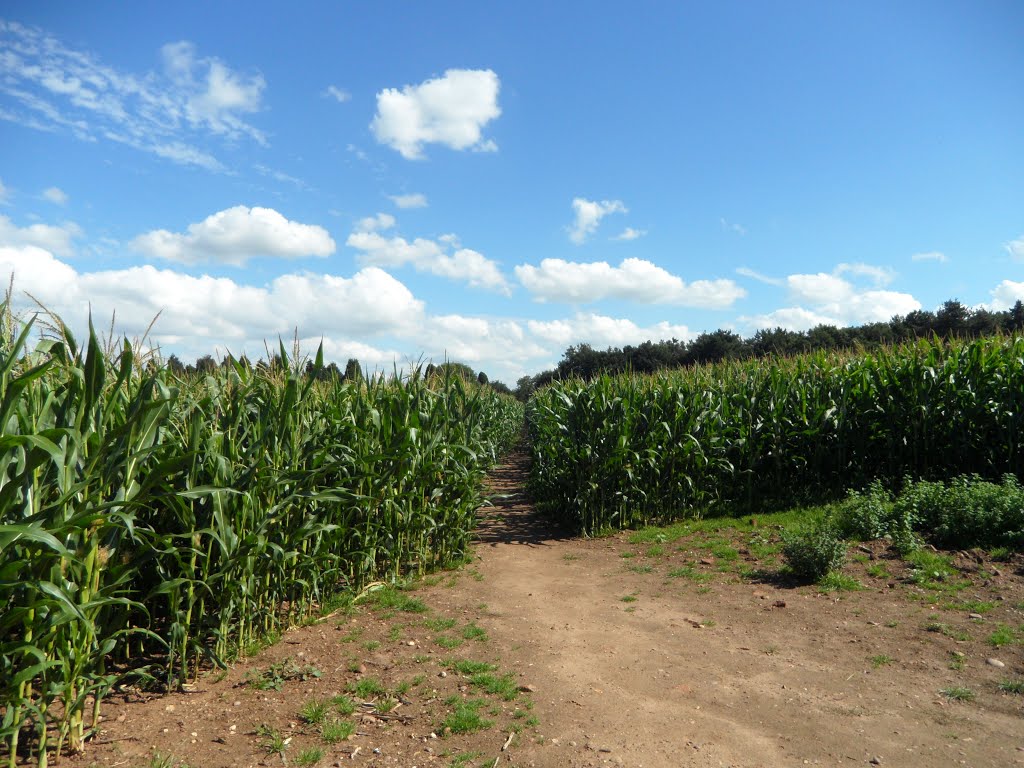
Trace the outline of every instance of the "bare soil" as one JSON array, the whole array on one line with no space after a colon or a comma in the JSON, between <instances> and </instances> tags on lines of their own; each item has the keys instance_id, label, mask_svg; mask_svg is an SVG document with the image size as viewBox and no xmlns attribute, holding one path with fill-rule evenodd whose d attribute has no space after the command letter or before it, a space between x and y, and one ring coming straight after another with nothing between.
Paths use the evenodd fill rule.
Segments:
<instances>
[{"instance_id":1,"label":"bare soil","mask_svg":"<svg viewBox=\"0 0 1024 768\"><path fill-rule=\"evenodd\" d=\"M229 670L203 675L192 692L166 695L132 694L106 704L103 730L83 755L64 759L74 766L433 766L794 766L799 765L1024 766L1024 696L1002 691L999 685L1024 680L1024 558L995 562L982 552L954 553L955 578L924 584L880 542L852 547L844 575L864 585L858 592L788 584L775 577L780 563L770 544L778 538L769 516L677 538L626 534L584 541L555 531L528 506L522 493L526 457L516 454L491 477L496 506L485 511L472 563L381 600L286 633L282 641ZM332 743L300 714L310 701L327 701L326 723L339 719L354 724L354 736ZM466 701L487 724L450 718ZM347 716L330 699L347 695L357 709ZM482 674L456 662L490 662L494 671Z\"/></svg>"}]
</instances>

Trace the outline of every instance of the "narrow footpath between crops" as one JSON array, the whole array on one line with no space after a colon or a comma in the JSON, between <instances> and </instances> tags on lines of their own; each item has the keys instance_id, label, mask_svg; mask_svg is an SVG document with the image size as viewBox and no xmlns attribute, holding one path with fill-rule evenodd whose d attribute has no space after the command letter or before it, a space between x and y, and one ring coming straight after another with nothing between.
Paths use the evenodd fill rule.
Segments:
<instances>
[{"instance_id":1,"label":"narrow footpath between crops","mask_svg":"<svg viewBox=\"0 0 1024 768\"><path fill-rule=\"evenodd\" d=\"M644 539L624 534L603 539L579 540L549 527L524 499L527 456L515 453L491 475L493 504L478 530L474 561L459 571L427 579L419 588L287 634L283 641L227 673L202 677L194 692L111 706L100 742L74 765L150 765L158 753L166 765L479 766L796 766L800 765L997 766L1024 764L1024 698L999 686L1024 675L1024 560L963 566L968 585L954 594L918 595L880 543L862 547L845 571L866 587L860 591L830 592L737 576L736 562L762 565L743 543L772 535L755 519L713 541ZM354 734L334 740L305 708L308 702L338 703L347 696L356 704ZM990 641L1001 626L1008 630L1005 644Z\"/></svg>"}]
</instances>

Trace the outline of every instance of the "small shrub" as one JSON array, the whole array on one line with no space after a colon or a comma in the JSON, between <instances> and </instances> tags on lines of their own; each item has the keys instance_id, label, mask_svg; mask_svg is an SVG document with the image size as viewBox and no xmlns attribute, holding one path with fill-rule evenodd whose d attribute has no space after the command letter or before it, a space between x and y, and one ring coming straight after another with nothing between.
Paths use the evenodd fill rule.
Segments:
<instances>
[{"instance_id":1,"label":"small shrub","mask_svg":"<svg viewBox=\"0 0 1024 768\"><path fill-rule=\"evenodd\" d=\"M822 523L812 528L800 530L783 532L783 557L792 574L801 581L817 582L829 573L839 569L845 560L846 546L835 528L828 523Z\"/></svg>"}]
</instances>

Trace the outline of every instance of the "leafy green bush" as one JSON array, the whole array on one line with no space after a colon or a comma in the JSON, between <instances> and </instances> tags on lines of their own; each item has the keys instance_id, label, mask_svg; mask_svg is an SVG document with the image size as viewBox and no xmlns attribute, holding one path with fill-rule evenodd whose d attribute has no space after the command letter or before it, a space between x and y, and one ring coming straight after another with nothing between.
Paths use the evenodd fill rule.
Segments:
<instances>
[{"instance_id":1,"label":"leafy green bush","mask_svg":"<svg viewBox=\"0 0 1024 768\"><path fill-rule=\"evenodd\" d=\"M1015 476L1005 475L1001 483L987 482L976 476L965 476L954 479L947 484L940 482L921 482L910 484L895 502L896 509L907 515L912 515L917 523L916 527L936 546L953 549L976 547L990 548L1004 547L1018 551L1024 549L1024 490Z\"/></svg>"},{"instance_id":2,"label":"leafy green bush","mask_svg":"<svg viewBox=\"0 0 1024 768\"><path fill-rule=\"evenodd\" d=\"M782 548L783 557L793 575L802 581L817 582L831 572L839 569L845 560L846 552L846 545L835 526L826 521L811 528L793 531L785 531L782 536L783 543Z\"/></svg>"}]
</instances>

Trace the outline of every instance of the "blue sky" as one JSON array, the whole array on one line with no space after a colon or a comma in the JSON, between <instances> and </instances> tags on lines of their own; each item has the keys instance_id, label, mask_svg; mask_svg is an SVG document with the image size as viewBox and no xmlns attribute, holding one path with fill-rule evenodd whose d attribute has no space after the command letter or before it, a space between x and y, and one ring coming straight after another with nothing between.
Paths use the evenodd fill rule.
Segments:
<instances>
[{"instance_id":1,"label":"blue sky","mask_svg":"<svg viewBox=\"0 0 1024 768\"><path fill-rule=\"evenodd\" d=\"M7 2L0 11L0 275L14 274L19 308L32 306L26 291L80 329L89 313L130 337L141 335L160 312L148 341L187 360L209 352L261 355L264 341L297 334L311 352L322 337L328 358L384 368L423 358L459 360L509 383L555 364L567 346L585 341L602 348L729 327L747 337L761 327L868 323L954 299L1003 310L1024 294L1024 8L1018 2L712 3L63 3Z\"/></svg>"}]
</instances>

